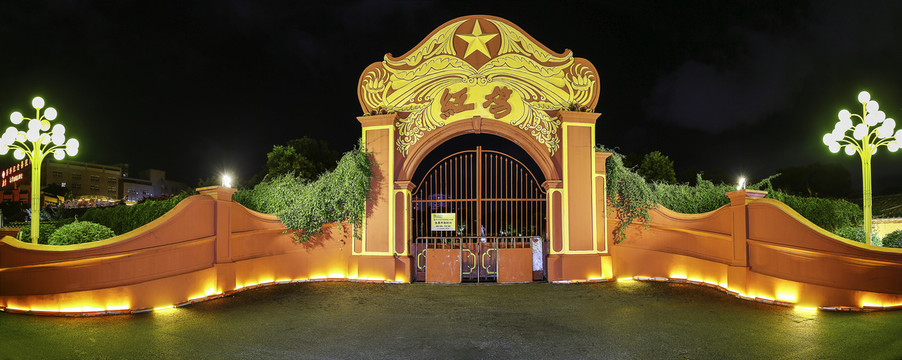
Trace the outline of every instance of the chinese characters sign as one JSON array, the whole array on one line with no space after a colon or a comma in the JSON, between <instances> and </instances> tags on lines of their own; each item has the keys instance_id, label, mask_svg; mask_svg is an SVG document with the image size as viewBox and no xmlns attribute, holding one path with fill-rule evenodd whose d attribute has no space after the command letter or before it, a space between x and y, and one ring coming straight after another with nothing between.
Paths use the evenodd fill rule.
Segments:
<instances>
[{"instance_id":1,"label":"chinese characters sign","mask_svg":"<svg viewBox=\"0 0 902 360\"><path fill-rule=\"evenodd\" d=\"M415 48L398 59L387 55L383 62L373 64L365 70L359 84L358 95L364 112L381 109L398 113L398 120L395 125L398 131L397 149L403 154L428 132L453 122L479 117L503 122L528 132L553 155L560 148L558 111L574 105L594 108L598 100L599 87L595 68L587 60L573 57L569 51L562 54L554 53L506 20L489 16L470 16L452 20L436 30Z\"/></svg>"}]
</instances>

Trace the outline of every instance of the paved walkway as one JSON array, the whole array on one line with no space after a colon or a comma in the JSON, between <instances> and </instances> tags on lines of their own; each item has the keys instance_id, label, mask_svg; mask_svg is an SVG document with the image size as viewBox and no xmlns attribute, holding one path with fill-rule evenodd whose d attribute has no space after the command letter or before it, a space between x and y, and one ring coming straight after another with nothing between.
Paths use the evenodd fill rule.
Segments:
<instances>
[{"instance_id":1,"label":"paved walkway","mask_svg":"<svg viewBox=\"0 0 902 360\"><path fill-rule=\"evenodd\" d=\"M0 359L142 358L225 359L394 359L473 358L558 359L595 358L628 359L844 359L853 358L902 359L902 311L863 313L807 312L741 300L713 289L685 284L635 282L573 285L531 284L505 285L386 285L337 282L289 284L251 290L229 297L181 308L136 315L77 318L46 317L0 313Z\"/></svg>"}]
</instances>

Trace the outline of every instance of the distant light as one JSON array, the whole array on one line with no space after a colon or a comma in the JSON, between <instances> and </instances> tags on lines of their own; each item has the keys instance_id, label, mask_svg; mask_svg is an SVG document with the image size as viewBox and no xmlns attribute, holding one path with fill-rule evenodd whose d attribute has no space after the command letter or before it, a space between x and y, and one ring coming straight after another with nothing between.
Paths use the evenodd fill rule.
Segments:
<instances>
[{"instance_id":1,"label":"distant light","mask_svg":"<svg viewBox=\"0 0 902 360\"><path fill-rule=\"evenodd\" d=\"M740 177L739 180L737 188L737 190L741 190L745 188L746 180L746 178L744 177Z\"/></svg>"},{"instance_id":2,"label":"distant light","mask_svg":"<svg viewBox=\"0 0 902 360\"><path fill-rule=\"evenodd\" d=\"M231 176L227 174L223 174L222 177L221 182L222 180L222 187L231 188L232 186L232 182L233 180Z\"/></svg>"}]
</instances>

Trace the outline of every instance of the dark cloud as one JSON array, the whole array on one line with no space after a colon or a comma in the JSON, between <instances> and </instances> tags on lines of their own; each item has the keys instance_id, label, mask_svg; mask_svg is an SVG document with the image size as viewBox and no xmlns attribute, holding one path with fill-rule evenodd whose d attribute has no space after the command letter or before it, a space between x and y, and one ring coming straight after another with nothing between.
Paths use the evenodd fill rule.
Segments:
<instances>
[{"instance_id":1,"label":"dark cloud","mask_svg":"<svg viewBox=\"0 0 902 360\"><path fill-rule=\"evenodd\" d=\"M701 60L706 54L702 53L689 58L674 71L659 79L648 100L650 116L684 126L715 133L744 124L758 123L793 106L801 93L820 90L810 86L812 77L835 77L837 72L862 71L859 67L870 58L883 64L898 63L898 58L884 56L888 47L894 47L902 32L898 21L882 14L902 14L902 2L864 2L858 3L815 1L806 13L795 13L797 26L789 30L773 32L768 23L749 24L728 30L740 35L741 43L735 45L742 50L739 55L727 63Z\"/></svg>"}]
</instances>

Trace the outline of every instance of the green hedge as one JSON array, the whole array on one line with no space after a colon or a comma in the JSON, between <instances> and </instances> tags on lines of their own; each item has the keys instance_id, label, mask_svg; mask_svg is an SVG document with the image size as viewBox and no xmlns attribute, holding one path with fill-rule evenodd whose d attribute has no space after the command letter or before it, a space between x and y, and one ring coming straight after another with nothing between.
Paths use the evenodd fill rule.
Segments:
<instances>
[{"instance_id":1,"label":"green hedge","mask_svg":"<svg viewBox=\"0 0 902 360\"><path fill-rule=\"evenodd\" d=\"M695 186L684 184L649 183L632 169L624 165L622 155L600 146L595 150L614 153L606 160L607 184L607 192L611 207L617 209L616 215L621 224L615 229L615 242L622 241L624 230L634 221L638 220L647 226L648 210L658 205L680 213L693 214L713 211L729 203L729 198L724 194L735 190L735 186L724 184L717 185L697 175L697 181ZM862 220L862 211L860 206L842 199L832 199L801 197L786 194L773 188L771 182L778 174L746 187L750 189L769 191L765 197L781 201L815 224L829 231L835 232L844 227L860 225Z\"/></svg>"},{"instance_id":2,"label":"green hedge","mask_svg":"<svg viewBox=\"0 0 902 360\"><path fill-rule=\"evenodd\" d=\"M297 240L306 241L311 236L320 232L322 224L332 222L346 220L360 228L364 216L365 202L370 190L371 162L370 154L359 150L353 150L344 154L334 170L322 173L315 181L309 182L295 174L291 173L265 180L251 189L238 191L233 197L235 201L255 211L276 215L289 229L293 229Z\"/></svg>"},{"instance_id":3,"label":"green hedge","mask_svg":"<svg viewBox=\"0 0 902 360\"><path fill-rule=\"evenodd\" d=\"M174 196L166 200L147 201L131 206L121 205L105 208L97 208L89 209L80 220L88 221L103 225L113 230L115 234L119 235L133 230L147 224L163 215L174 208L180 202L190 196L197 194L195 191Z\"/></svg>"},{"instance_id":4,"label":"green hedge","mask_svg":"<svg viewBox=\"0 0 902 360\"><path fill-rule=\"evenodd\" d=\"M884 238L882 240L882 246L886 247L895 248L902 248L902 230L897 230L890 233Z\"/></svg>"},{"instance_id":5,"label":"green hedge","mask_svg":"<svg viewBox=\"0 0 902 360\"><path fill-rule=\"evenodd\" d=\"M103 225L85 221L77 221L61 227L54 232L49 238L48 244L53 245L65 245L85 243L107 239L115 236L114 231Z\"/></svg>"},{"instance_id":6,"label":"green hedge","mask_svg":"<svg viewBox=\"0 0 902 360\"><path fill-rule=\"evenodd\" d=\"M41 223L39 226L39 235L38 244L48 244L51 236L57 229L57 226L49 223ZM31 243L31 228L30 223L25 223L20 226L15 226L21 229L19 233L18 238L21 242Z\"/></svg>"},{"instance_id":7,"label":"green hedge","mask_svg":"<svg viewBox=\"0 0 902 360\"><path fill-rule=\"evenodd\" d=\"M729 203L729 199L725 194L736 189L734 186L724 184L716 185L711 181L702 179L701 175L697 175L697 185L656 183L651 184L658 204L666 208L680 213L693 214L703 213L715 210Z\"/></svg>"},{"instance_id":8,"label":"green hedge","mask_svg":"<svg viewBox=\"0 0 902 360\"><path fill-rule=\"evenodd\" d=\"M862 243L866 243L865 237L865 233L861 225L857 226L845 226L841 228L834 231L835 234L846 239L851 240ZM879 246L883 246L883 243L878 235L875 231L872 231L871 238L871 245Z\"/></svg>"}]
</instances>

